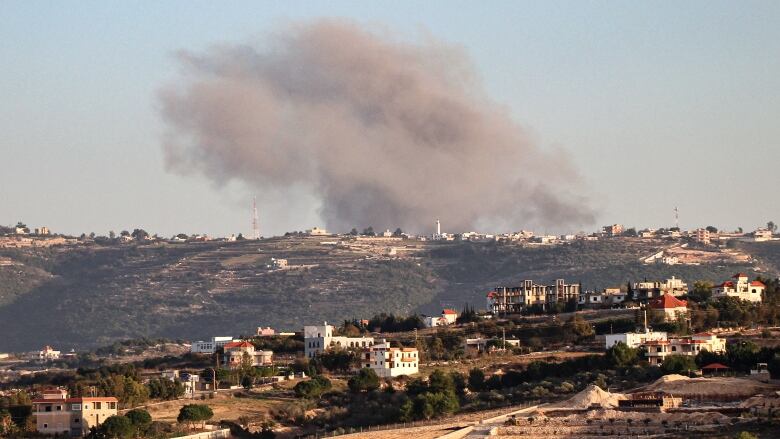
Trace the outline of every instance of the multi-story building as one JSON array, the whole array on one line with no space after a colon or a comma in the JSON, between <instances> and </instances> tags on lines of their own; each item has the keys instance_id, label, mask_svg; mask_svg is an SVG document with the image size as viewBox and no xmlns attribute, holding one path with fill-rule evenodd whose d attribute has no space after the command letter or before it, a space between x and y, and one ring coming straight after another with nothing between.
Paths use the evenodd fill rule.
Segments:
<instances>
[{"instance_id":1,"label":"multi-story building","mask_svg":"<svg viewBox=\"0 0 780 439\"><path fill-rule=\"evenodd\" d=\"M382 378L395 377L403 375L412 375L418 373L419 359L418 348L400 348L390 347L388 343L380 343L364 349L363 353L362 362L364 367L374 370L378 376Z\"/></svg>"},{"instance_id":2,"label":"multi-story building","mask_svg":"<svg viewBox=\"0 0 780 439\"><path fill-rule=\"evenodd\" d=\"M704 228L700 228L693 231L692 236L695 241L705 244L711 244L711 235L710 231Z\"/></svg>"},{"instance_id":3,"label":"multi-story building","mask_svg":"<svg viewBox=\"0 0 780 439\"><path fill-rule=\"evenodd\" d=\"M623 225L619 224L615 224L611 225L607 225L602 228L603 233L607 235L608 236L618 236L622 234L624 230Z\"/></svg>"},{"instance_id":4,"label":"multi-story building","mask_svg":"<svg viewBox=\"0 0 780 439\"><path fill-rule=\"evenodd\" d=\"M646 281L634 283L632 288L633 292L633 299L643 301L645 301L665 295L680 296L688 294L688 285L681 279L673 277L664 281Z\"/></svg>"},{"instance_id":5,"label":"multi-story building","mask_svg":"<svg viewBox=\"0 0 780 439\"><path fill-rule=\"evenodd\" d=\"M373 346L375 342L373 337L358 337L334 336L335 327L324 322L323 325L304 326L304 334L305 354L306 358L312 358L321 353L332 348L342 348L346 349L353 348L367 348Z\"/></svg>"},{"instance_id":6,"label":"multi-story building","mask_svg":"<svg viewBox=\"0 0 780 439\"><path fill-rule=\"evenodd\" d=\"M640 344L645 350L645 355L648 361L652 365L661 365L666 357L670 355L679 355L695 357L698 353L705 350L714 353L723 353L726 349L726 341L710 333L702 333L687 337L677 337L660 340L650 340Z\"/></svg>"},{"instance_id":7,"label":"multi-story building","mask_svg":"<svg viewBox=\"0 0 780 439\"><path fill-rule=\"evenodd\" d=\"M36 423L36 428L39 433L54 435L59 434L75 437L81 437L87 434L90 428L98 426L109 417L117 414L118 399L111 397L83 397L69 398L66 390L58 389L50 389L42 392L41 398L33 400L33 413Z\"/></svg>"},{"instance_id":8,"label":"multi-story building","mask_svg":"<svg viewBox=\"0 0 780 439\"><path fill-rule=\"evenodd\" d=\"M201 341L193 342L191 346L191 353L202 353L211 354L215 353L218 349L223 347L226 344L234 341L233 337L223 336L216 336L218 337L213 337L208 341Z\"/></svg>"},{"instance_id":9,"label":"multi-story building","mask_svg":"<svg viewBox=\"0 0 780 439\"><path fill-rule=\"evenodd\" d=\"M579 300L581 288L580 284L566 284L563 279L559 279L552 285L542 285L536 284L531 280L524 280L520 286L514 287L497 287L487 294L487 310L493 314L518 312L528 307L537 305L543 308L556 303L565 303Z\"/></svg>"},{"instance_id":10,"label":"multi-story building","mask_svg":"<svg viewBox=\"0 0 780 439\"><path fill-rule=\"evenodd\" d=\"M664 322L673 322L688 315L687 302L679 299L669 294L666 294L662 296L654 299L651 299L648 305L653 315L660 317Z\"/></svg>"},{"instance_id":11,"label":"multi-story building","mask_svg":"<svg viewBox=\"0 0 780 439\"><path fill-rule=\"evenodd\" d=\"M712 299L721 299L727 297L735 297L747 301L759 303L762 302L764 291L766 287L761 281L749 281L748 276L742 273L738 273L732 277L733 281L726 281L712 288Z\"/></svg>"},{"instance_id":12,"label":"multi-story building","mask_svg":"<svg viewBox=\"0 0 780 439\"><path fill-rule=\"evenodd\" d=\"M253 344L247 341L229 342L223 346L224 352L223 358L224 364L231 368L238 368L242 366L245 353L250 358L252 366L256 366L271 365L273 360L273 352L269 350L256 350Z\"/></svg>"}]
</instances>

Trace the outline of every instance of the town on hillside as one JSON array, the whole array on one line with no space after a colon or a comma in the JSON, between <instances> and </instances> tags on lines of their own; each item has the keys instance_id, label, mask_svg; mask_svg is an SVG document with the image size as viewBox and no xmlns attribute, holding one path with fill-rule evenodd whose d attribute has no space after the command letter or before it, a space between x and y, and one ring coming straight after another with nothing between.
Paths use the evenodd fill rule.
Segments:
<instances>
[{"instance_id":1,"label":"town on hillside","mask_svg":"<svg viewBox=\"0 0 780 439\"><path fill-rule=\"evenodd\" d=\"M85 349L59 345L54 331L39 349L0 353L0 435L12 437L165 438L171 437L310 438L339 436L377 438L417 435L425 438L516 437L729 437L745 431L780 436L780 286L778 275L754 270L728 274L714 282L676 277L650 278L626 272L627 282L596 289L554 274L550 279L499 278L476 302L442 307L437 312L398 314L389 309L337 321L312 318L301 326L268 324L273 316L261 313L250 316L256 323L231 333L227 315L206 334L198 324L189 336L126 338ZM718 264L725 260L753 259L732 243L742 241L773 245L775 225L749 233L701 229L635 230L612 224L593 234L540 237L525 231L511 234L445 233L437 220L434 234L418 237L397 231L332 234L317 227L274 240L315 239L318 247L358 249L369 259L419 257L420 243L484 245L486 241L510 246L563 248L577 241L661 240L665 249L648 256L636 255L637 266ZM230 245L250 241L241 236L214 239L200 235L177 235L167 240L138 229L108 236L64 236L20 223L0 235L2 269L14 270L28 263L24 253L70 247L127 247L207 245L211 240ZM307 260L267 255L251 269L260 274L312 270ZM256 255L231 254L232 262L238 263Z\"/></svg>"}]
</instances>

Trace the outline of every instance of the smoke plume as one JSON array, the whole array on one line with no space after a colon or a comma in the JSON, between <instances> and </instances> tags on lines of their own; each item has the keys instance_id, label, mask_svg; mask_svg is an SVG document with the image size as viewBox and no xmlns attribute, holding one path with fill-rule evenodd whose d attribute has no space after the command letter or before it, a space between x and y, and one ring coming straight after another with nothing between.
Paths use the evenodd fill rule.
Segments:
<instances>
[{"instance_id":1,"label":"smoke plume","mask_svg":"<svg viewBox=\"0 0 780 439\"><path fill-rule=\"evenodd\" d=\"M160 91L161 109L167 128L164 144L167 167L178 172L198 171L219 183L235 179L258 189L283 191L291 187L305 187L321 200L320 214L329 228L341 231L372 225L375 229L400 227L417 232L430 232L438 217L449 231L464 231L483 226L510 230L539 226L564 228L593 223L593 213L581 191L580 178L562 152L549 153L537 147L503 107L491 101L482 88L464 50L429 39L413 43L396 39L386 33L377 33L350 22L326 20L292 25L268 36L261 44L223 45L201 53L179 52L182 79Z\"/></svg>"}]
</instances>

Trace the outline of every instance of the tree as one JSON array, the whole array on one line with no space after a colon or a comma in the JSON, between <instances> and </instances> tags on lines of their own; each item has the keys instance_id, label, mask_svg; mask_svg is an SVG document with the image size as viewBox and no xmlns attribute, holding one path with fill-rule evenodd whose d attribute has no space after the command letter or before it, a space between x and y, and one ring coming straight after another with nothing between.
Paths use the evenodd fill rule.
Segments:
<instances>
[{"instance_id":1,"label":"tree","mask_svg":"<svg viewBox=\"0 0 780 439\"><path fill-rule=\"evenodd\" d=\"M622 368L631 366L635 364L639 361L639 349L632 348L622 342L619 342L608 349L606 353L606 357L610 364L617 368Z\"/></svg>"},{"instance_id":2,"label":"tree","mask_svg":"<svg viewBox=\"0 0 780 439\"><path fill-rule=\"evenodd\" d=\"M778 226L772 221L768 221L766 226L769 231L773 233L775 233L777 230Z\"/></svg>"},{"instance_id":3,"label":"tree","mask_svg":"<svg viewBox=\"0 0 780 439\"><path fill-rule=\"evenodd\" d=\"M661 370L666 374L687 374L697 369L694 357L679 355L669 355L664 360L661 366Z\"/></svg>"},{"instance_id":4,"label":"tree","mask_svg":"<svg viewBox=\"0 0 780 439\"><path fill-rule=\"evenodd\" d=\"M362 234L366 236L375 236L375 234L374 230L372 226L370 226L364 229Z\"/></svg>"},{"instance_id":5,"label":"tree","mask_svg":"<svg viewBox=\"0 0 780 439\"><path fill-rule=\"evenodd\" d=\"M468 383L468 387L471 391L478 392L484 390L485 380L485 374L480 368L474 368L469 371Z\"/></svg>"},{"instance_id":6,"label":"tree","mask_svg":"<svg viewBox=\"0 0 780 439\"><path fill-rule=\"evenodd\" d=\"M200 422L202 427L205 423L205 422L213 417L213 412L208 405L198 404L187 404L182 407L176 420L180 423L185 423L191 426L195 423Z\"/></svg>"},{"instance_id":7,"label":"tree","mask_svg":"<svg viewBox=\"0 0 780 439\"><path fill-rule=\"evenodd\" d=\"M399 227L394 231L393 236L397 237L401 237L403 234L403 232L401 228Z\"/></svg>"},{"instance_id":8,"label":"tree","mask_svg":"<svg viewBox=\"0 0 780 439\"><path fill-rule=\"evenodd\" d=\"M125 415L130 421L136 431L142 435L147 431L152 422L152 417L146 410L142 409L135 409L128 411Z\"/></svg>"},{"instance_id":9,"label":"tree","mask_svg":"<svg viewBox=\"0 0 780 439\"><path fill-rule=\"evenodd\" d=\"M357 236L358 234L358 230L356 228L352 228L349 234L353 236Z\"/></svg>"},{"instance_id":10,"label":"tree","mask_svg":"<svg viewBox=\"0 0 780 439\"><path fill-rule=\"evenodd\" d=\"M116 233L112 230L110 231L109 232L109 238L113 240L114 239L116 238Z\"/></svg>"},{"instance_id":11,"label":"tree","mask_svg":"<svg viewBox=\"0 0 780 439\"><path fill-rule=\"evenodd\" d=\"M709 233L717 233L719 229L713 226L707 226L706 229Z\"/></svg>"},{"instance_id":12,"label":"tree","mask_svg":"<svg viewBox=\"0 0 780 439\"><path fill-rule=\"evenodd\" d=\"M566 336L572 337L576 342L594 335L593 327L584 320L579 314L576 314L569 319L564 328Z\"/></svg>"},{"instance_id":13,"label":"tree","mask_svg":"<svg viewBox=\"0 0 780 439\"><path fill-rule=\"evenodd\" d=\"M370 368L362 368L358 374L350 378L348 384L349 389L354 393L360 393L360 392L377 390L380 386L380 379L374 370Z\"/></svg>"},{"instance_id":14,"label":"tree","mask_svg":"<svg viewBox=\"0 0 780 439\"><path fill-rule=\"evenodd\" d=\"M130 232L126 231L128 230L124 230L120 232L121 237L122 236L126 236L124 237L130 236Z\"/></svg>"},{"instance_id":15,"label":"tree","mask_svg":"<svg viewBox=\"0 0 780 439\"><path fill-rule=\"evenodd\" d=\"M104 435L103 437L110 439L126 439L130 438L134 435L136 430L131 421L127 416L115 415L107 418L99 427L98 431Z\"/></svg>"},{"instance_id":16,"label":"tree","mask_svg":"<svg viewBox=\"0 0 780 439\"><path fill-rule=\"evenodd\" d=\"M141 229L134 229L134 230L131 235L132 238L136 240L143 240L148 239L149 235L145 230Z\"/></svg>"}]
</instances>

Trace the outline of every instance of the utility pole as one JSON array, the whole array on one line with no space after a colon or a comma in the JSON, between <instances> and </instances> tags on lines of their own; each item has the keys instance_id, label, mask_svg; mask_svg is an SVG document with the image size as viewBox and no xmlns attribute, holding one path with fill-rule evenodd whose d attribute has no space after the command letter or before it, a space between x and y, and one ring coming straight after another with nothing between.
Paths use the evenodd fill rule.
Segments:
<instances>
[{"instance_id":1,"label":"utility pole","mask_svg":"<svg viewBox=\"0 0 780 439\"><path fill-rule=\"evenodd\" d=\"M506 341L505 332L505 328L502 328L502 336L503 346L503 350L506 351Z\"/></svg>"}]
</instances>

